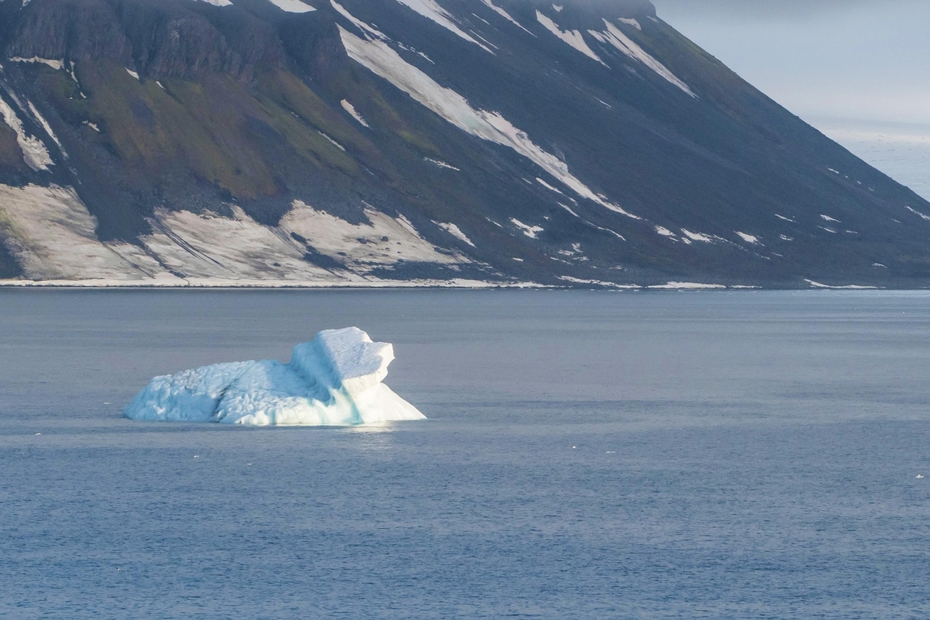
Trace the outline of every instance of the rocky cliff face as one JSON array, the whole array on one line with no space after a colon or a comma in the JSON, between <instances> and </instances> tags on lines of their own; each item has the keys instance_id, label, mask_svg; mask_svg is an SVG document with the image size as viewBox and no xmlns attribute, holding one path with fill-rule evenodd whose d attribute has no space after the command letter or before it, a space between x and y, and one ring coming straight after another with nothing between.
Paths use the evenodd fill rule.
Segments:
<instances>
[{"instance_id":1,"label":"rocky cliff face","mask_svg":"<svg viewBox=\"0 0 930 620\"><path fill-rule=\"evenodd\" d=\"M534 0L273 0L30 0L1 0L0 19L0 277L177 284L187 282L379 284L395 282L534 282L565 285L646 286L686 281L729 285L808 286L810 281L833 285L924 286L930 275L930 205L841 148L758 92L663 22L649 2L587 0L559 6Z\"/></svg>"}]
</instances>

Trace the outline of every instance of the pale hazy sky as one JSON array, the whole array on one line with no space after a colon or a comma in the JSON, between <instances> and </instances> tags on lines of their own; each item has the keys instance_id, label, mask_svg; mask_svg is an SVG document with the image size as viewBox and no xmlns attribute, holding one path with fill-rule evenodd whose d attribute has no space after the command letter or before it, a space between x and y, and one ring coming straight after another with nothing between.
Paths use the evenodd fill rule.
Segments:
<instances>
[{"instance_id":1,"label":"pale hazy sky","mask_svg":"<svg viewBox=\"0 0 930 620\"><path fill-rule=\"evenodd\" d=\"M828 117L930 124L930 0L654 0L659 16L784 106L807 120Z\"/></svg>"}]
</instances>

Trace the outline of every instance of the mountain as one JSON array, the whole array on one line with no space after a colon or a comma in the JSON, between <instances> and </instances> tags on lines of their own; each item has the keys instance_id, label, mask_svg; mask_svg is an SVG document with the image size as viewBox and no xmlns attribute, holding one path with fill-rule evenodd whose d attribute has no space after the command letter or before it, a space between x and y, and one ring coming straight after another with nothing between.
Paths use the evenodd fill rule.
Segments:
<instances>
[{"instance_id":1,"label":"mountain","mask_svg":"<svg viewBox=\"0 0 930 620\"><path fill-rule=\"evenodd\" d=\"M507 284L659 286L674 282L775 287L822 285L917 287L930 285L930 204L840 147L765 96L661 20L646 0L575 0L562 5L528 0L0 0L0 279L148 284Z\"/></svg>"}]
</instances>

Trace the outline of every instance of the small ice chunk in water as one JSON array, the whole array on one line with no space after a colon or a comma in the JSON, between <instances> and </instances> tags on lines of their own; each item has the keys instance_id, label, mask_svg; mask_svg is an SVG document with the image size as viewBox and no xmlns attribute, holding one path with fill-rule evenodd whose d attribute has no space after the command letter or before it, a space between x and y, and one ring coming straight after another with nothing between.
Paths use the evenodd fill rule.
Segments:
<instances>
[{"instance_id":1,"label":"small ice chunk in water","mask_svg":"<svg viewBox=\"0 0 930 620\"><path fill-rule=\"evenodd\" d=\"M139 420L209 422L250 425L349 426L426 418L415 407L398 396L382 382L394 357L392 344L373 342L363 330L352 328L319 332L313 341L295 346L290 364L267 360L217 364L153 379L124 411L126 417Z\"/></svg>"}]
</instances>

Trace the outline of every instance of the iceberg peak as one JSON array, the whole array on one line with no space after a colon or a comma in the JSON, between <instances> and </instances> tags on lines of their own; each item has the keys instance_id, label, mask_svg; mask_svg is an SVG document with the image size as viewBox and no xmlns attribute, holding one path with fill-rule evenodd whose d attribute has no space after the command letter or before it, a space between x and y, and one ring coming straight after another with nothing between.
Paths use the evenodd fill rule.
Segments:
<instances>
[{"instance_id":1,"label":"iceberg peak","mask_svg":"<svg viewBox=\"0 0 930 620\"><path fill-rule=\"evenodd\" d=\"M395 394L383 381L394 356L392 344L373 342L367 333L355 327L321 331L311 342L295 345L290 364L267 360L215 364L153 379L124 411L126 417L138 420L212 422L251 425L347 426L395 421L426 419L415 407Z\"/></svg>"}]
</instances>

